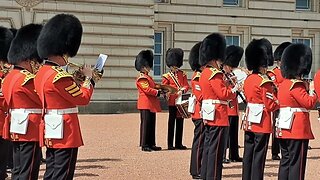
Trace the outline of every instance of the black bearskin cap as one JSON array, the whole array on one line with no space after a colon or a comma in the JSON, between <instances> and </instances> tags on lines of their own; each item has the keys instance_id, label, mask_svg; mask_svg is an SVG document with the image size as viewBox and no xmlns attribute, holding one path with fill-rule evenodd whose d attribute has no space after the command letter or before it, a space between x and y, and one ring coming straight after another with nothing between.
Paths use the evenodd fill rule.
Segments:
<instances>
[{"instance_id":1,"label":"black bearskin cap","mask_svg":"<svg viewBox=\"0 0 320 180\"><path fill-rule=\"evenodd\" d=\"M184 51L180 48L169 48L166 53L166 65L169 67L174 66L179 68L183 65L183 61Z\"/></svg>"},{"instance_id":2,"label":"black bearskin cap","mask_svg":"<svg viewBox=\"0 0 320 180\"><path fill-rule=\"evenodd\" d=\"M281 60L281 72L284 78L291 79L297 78L296 77L296 76L300 76L299 77L308 75L310 73L312 62L312 53L311 48L303 44L290 44L284 51Z\"/></svg>"},{"instance_id":3,"label":"black bearskin cap","mask_svg":"<svg viewBox=\"0 0 320 180\"><path fill-rule=\"evenodd\" d=\"M13 35L11 31L7 28L0 26L0 60L3 61L7 62L7 57L11 42L13 38Z\"/></svg>"},{"instance_id":4,"label":"black bearskin cap","mask_svg":"<svg viewBox=\"0 0 320 180\"><path fill-rule=\"evenodd\" d=\"M277 61L281 61L281 57L285 49L290 45L291 45L291 42L284 42L280 44L276 49L274 53L274 60Z\"/></svg>"},{"instance_id":5,"label":"black bearskin cap","mask_svg":"<svg viewBox=\"0 0 320 180\"><path fill-rule=\"evenodd\" d=\"M244 52L243 48L238 46L232 45L231 45L226 48L226 58L224 62L224 65L227 65L231 67L235 68L239 66L239 63L242 57Z\"/></svg>"},{"instance_id":6,"label":"black bearskin cap","mask_svg":"<svg viewBox=\"0 0 320 180\"><path fill-rule=\"evenodd\" d=\"M15 28L10 28L9 30L12 32L14 38L16 35L18 30Z\"/></svg>"},{"instance_id":7,"label":"black bearskin cap","mask_svg":"<svg viewBox=\"0 0 320 180\"><path fill-rule=\"evenodd\" d=\"M218 33L213 33L204 38L200 47L199 53L201 54L199 55L200 61L199 59L201 67L202 66L206 65L209 61L214 60L221 60L223 63L225 58L226 44L225 38L222 34Z\"/></svg>"},{"instance_id":8,"label":"black bearskin cap","mask_svg":"<svg viewBox=\"0 0 320 180\"><path fill-rule=\"evenodd\" d=\"M202 42L199 42L195 44L192 48L189 54L189 62L190 66L193 71L200 71L201 66L199 62L199 50Z\"/></svg>"},{"instance_id":9,"label":"black bearskin cap","mask_svg":"<svg viewBox=\"0 0 320 180\"><path fill-rule=\"evenodd\" d=\"M77 54L81 41L82 33L83 31L82 26L78 18L73 15L67 14L58 14L49 20L44 26L42 30L38 39L37 47L39 55L42 59L48 58L48 56L52 56L59 55L57 56L68 55L69 57L73 57Z\"/></svg>"},{"instance_id":10,"label":"black bearskin cap","mask_svg":"<svg viewBox=\"0 0 320 180\"><path fill-rule=\"evenodd\" d=\"M259 71L259 67L264 67L266 68L273 65L273 57L272 46L270 42L267 39L263 38L261 39L254 39L250 42L245 51L245 60L248 70L254 70L252 71L257 72Z\"/></svg>"},{"instance_id":11,"label":"black bearskin cap","mask_svg":"<svg viewBox=\"0 0 320 180\"><path fill-rule=\"evenodd\" d=\"M37 50L37 40L42 28L42 25L38 24L29 24L19 29L15 37L12 41L8 54L8 62L11 64L15 65L22 61L29 60L35 60L39 62L41 64L43 60L39 57Z\"/></svg>"},{"instance_id":12,"label":"black bearskin cap","mask_svg":"<svg viewBox=\"0 0 320 180\"><path fill-rule=\"evenodd\" d=\"M153 66L153 57L154 59L153 52L150 50L142 50L142 52L141 50L137 56L136 55L135 66L136 70L139 71L144 67L149 66L151 69Z\"/></svg>"}]
</instances>

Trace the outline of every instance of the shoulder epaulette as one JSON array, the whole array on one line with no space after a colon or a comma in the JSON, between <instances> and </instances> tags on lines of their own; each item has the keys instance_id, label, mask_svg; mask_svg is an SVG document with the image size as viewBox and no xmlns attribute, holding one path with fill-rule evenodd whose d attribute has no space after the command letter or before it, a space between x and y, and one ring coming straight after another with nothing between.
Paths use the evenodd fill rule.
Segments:
<instances>
[{"instance_id":1,"label":"shoulder epaulette","mask_svg":"<svg viewBox=\"0 0 320 180\"><path fill-rule=\"evenodd\" d=\"M137 78L138 80L142 78L147 78L145 74L143 73L139 73L138 77Z\"/></svg>"},{"instance_id":2,"label":"shoulder epaulette","mask_svg":"<svg viewBox=\"0 0 320 180\"><path fill-rule=\"evenodd\" d=\"M56 71L57 73L54 78L52 83L54 83L60 79L63 78L67 77L71 77L72 78L73 76L60 67L56 66L52 66L52 69Z\"/></svg>"},{"instance_id":3,"label":"shoulder epaulette","mask_svg":"<svg viewBox=\"0 0 320 180\"><path fill-rule=\"evenodd\" d=\"M223 72L215 68L210 68L210 69L212 72L211 77L210 75L209 80L213 78L216 74L222 74Z\"/></svg>"},{"instance_id":4,"label":"shoulder epaulette","mask_svg":"<svg viewBox=\"0 0 320 180\"><path fill-rule=\"evenodd\" d=\"M291 85L289 90L293 90L291 89L293 88L295 84L299 83L303 83L303 81L301 80L295 79L291 79L292 85Z\"/></svg>"},{"instance_id":5,"label":"shoulder epaulette","mask_svg":"<svg viewBox=\"0 0 320 180\"><path fill-rule=\"evenodd\" d=\"M169 79L170 76L169 73L166 73L162 75L164 78Z\"/></svg>"},{"instance_id":6,"label":"shoulder epaulette","mask_svg":"<svg viewBox=\"0 0 320 180\"><path fill-rule=\"evenodd\" d=\"M266 83L272 83L274 82L267 77L260 74L259 75L262 79L261 84L260 82L260 86L264 85Z\"/></svg>"},{"instance_id":7,"label":"shoulder epaulette","mask_svg":"<svg viewBox=\"0 0 320 180\"><path fill-rule=\"evenodd\" d=\"M201 75L201 73L200 72L196 72L196 74L193 78L192 80L199 79Z\"/></svg>"},{"instance_id":8,"label":"shoulder epaulette","mask_svg":"<svg viewBox=\"0 0 320 180\"><path fill-rule=\"evenodd\" d=\"M25 77L23 83L21 84L22 86L26 84L29 80L34 79L35 75L30 72L26 70L21 70L20 72L25 75Z\"/></svg>"}]
</instances>

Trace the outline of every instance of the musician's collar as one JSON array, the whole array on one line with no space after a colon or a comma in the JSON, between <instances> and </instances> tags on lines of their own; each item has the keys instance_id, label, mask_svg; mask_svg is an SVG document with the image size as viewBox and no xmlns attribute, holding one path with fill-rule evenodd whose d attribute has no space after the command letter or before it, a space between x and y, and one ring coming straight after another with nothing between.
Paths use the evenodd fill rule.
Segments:
<instances>
[{"instance_id":1,"label":"musician's collar","mask_svg":"<svg viewBox=\"0 0 320 180\"><path fill-rule=\"evenodd\" d=\"M21 66L17 65L14 65L13 69L21 70L25 70L25 68Z\"/></svg>"},{"instance_id":2,"label":"musician's collar","mask_svg":"<svg viewBox=\"0 0 320 180\"><path fill-rule=\"evenodd\" d=\"M148 75L148 72L144 71L140 71L140 73L147 75Z\"/></svg>"},{"instance_id":3,"label":"musician's collar","mask_svg":"<svg viewBox=\"0 0 320 180\"><path fill-rule=\"evenodd\" d=\"M48 59L47 61L46 59L44 64L54 66L61 66L56 62L52 61Z\"/></svg>"}]
</instances>

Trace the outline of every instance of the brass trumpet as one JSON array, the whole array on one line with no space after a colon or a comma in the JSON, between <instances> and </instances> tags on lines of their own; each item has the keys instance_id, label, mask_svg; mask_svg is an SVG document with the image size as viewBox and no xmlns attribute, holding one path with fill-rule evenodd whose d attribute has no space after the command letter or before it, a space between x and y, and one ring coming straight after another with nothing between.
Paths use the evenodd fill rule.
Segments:
<instances>
[{"instance_id":1,"label":"brass trumpet","mask_svg":"<svg viewBox=\"0 0 320 180\"><path fill-rule=\"evenodd\" d=\"M80 69L85 65L83 65L71 62L68 62L68 67L74 67L79 68L75 70L70 74L72 74L76 82L84 82L85 78L86 78L83 74ZM102 77L103 76L103 72L104 71L100 72L96 69L93 69L92 76L92 80L95 82L99 81Z\"/></svg>"},{"instance_id":2,"label":"brass trumpet","mask_svg":"<svg viewBox=\"0 0 320 180\"><path fill-rule=\"evenodd\" d=\"M170 94L175 94L177 91L177 89L171 86L167 85L160 84L156 84L155 87L155 89L161 90L165 93L170 92Z\"/></svg>"}]
</instances>

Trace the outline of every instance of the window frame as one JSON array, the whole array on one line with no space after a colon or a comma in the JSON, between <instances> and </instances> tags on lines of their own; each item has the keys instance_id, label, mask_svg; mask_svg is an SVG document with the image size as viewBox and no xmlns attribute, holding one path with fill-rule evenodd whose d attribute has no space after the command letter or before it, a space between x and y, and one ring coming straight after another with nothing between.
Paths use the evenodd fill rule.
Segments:
<instances>
[{"instance_id":1,"label":"window frame","mask_svg":"<svg viewBox=\"0 0 320 180\"><path fill-rule=\"evenodd\" d=\"M312 0L307 0L308 2L308 8L298 7L297 6L297 0L295 2L295 9L298 11L311 11L312 10L311 6L312 8Z\"/></svg>"},{"instance_id":2,"label":"window frame","mask_svg":"<svg viewBox=\"0 0 320 180\"><path fill-rule=\"evenodd\" d=\"M229 35L225 35L226 43L227 46L233 45L240 46L241 44L241 35L237 35L231 34ZM227 44L227 39L228 37L232 37L232 42L231 44ZM238 44L234 44L233 41L234 43L234 39L233 38L236 37L238 38Z\"/></svg>"},{"instance_id":3,"label":"window frame","mask_svg":"<svg viewBox=\"0 0 320 180\"><path fill-rule=\"evenodd\" d=\"M300 43L302 42L298 42L302 40L303 42L301 43L306 45L304 42L305 40L309 40L310 43L309 46L312 50L312 38L305 38L297 37L293 37L292 39L292 43ZM296 41L296 42L293 41L297 40Z\"/></svg>"},{"instance_id":4,"label":"window frame","mask_svg":"<svg viewBox=\"0 0 320 180\"><path fill-rule=\"evenodd\" d=\"M242 3L243 0L236 0L237 2L237 4L225 4L225 1L223 0L222 5L225 7L239 7L243 4Z\"/></svg>"},{"instance_id":5,"label":"window frame","mask_svg":"<svg viewBox=\"0 0 320 180\"><path fill-rule=\"evenodd\" d=\"M164 65L164 31L155 31L154 34L154 45L153 50L154 54L153 69L153 76L156 78L161 78L162 74L163 74L164 68L163 69ZM160 44L161 48L161 53L157 53L155 48L156 46L156 44ZM160 67L160 71L159 73L161 74L155 74L154 68L156 67L154 66L158 66ZM161 42L156 42L156 34L161 34ZM160 56L160 63L156 65L155 62L156 56Z\"/></svg>"}]
</instances>

